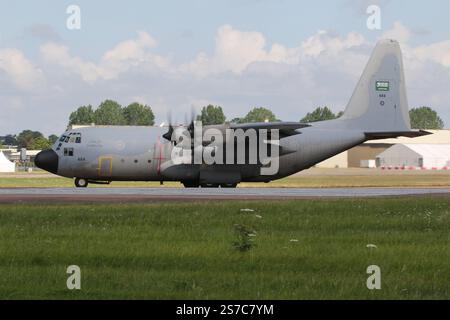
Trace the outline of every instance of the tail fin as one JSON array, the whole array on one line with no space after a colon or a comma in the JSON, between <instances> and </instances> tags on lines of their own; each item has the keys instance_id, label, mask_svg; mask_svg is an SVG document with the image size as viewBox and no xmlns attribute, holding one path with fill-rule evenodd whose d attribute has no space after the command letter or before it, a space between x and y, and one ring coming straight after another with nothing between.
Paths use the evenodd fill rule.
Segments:
<instances>
[{"instance_id":1,"label":"tail fin","mask_svg":"<svg viewBox=\"0 0 450 320\"><path fill-rule=\"evenodd\" d=\"M365 69L347 106L341 119L346 121L346 126L353 129L361 129L368 133L385 132L402 132L411 131L408 106L405 85L402 56L398 42L393 40L382 40L377 44Z\"/></svg>"}]
</instances>

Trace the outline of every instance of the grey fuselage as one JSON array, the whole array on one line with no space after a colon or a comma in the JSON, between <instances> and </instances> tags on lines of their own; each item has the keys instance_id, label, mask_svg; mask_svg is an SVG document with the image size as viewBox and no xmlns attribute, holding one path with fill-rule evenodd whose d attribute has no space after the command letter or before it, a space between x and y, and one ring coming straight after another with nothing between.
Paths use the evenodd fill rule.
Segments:
<instances>
[{"instance_id":1,"label":"grey fuselage","mask_svg":"<svg viewBox=\"0 0 450 320\"><path fill-rule=\"evenodd\" d=\"M267 182L285 177L310 167L324 160L370 139L391 138L400 136L415 137L430 133L411 130L408 108L401 50L397 40L380 40L376 46L348 103L342 117L333 120L304 124L289 122L212 125L214 130L224 132L225 142L227 138L226 129L256 130L260 133L268 128L279 128L280 138L277 142L279 152L277 172L269 175L262 174L263 164L263 160L257 164L210 164L206 161L199 164L176 164L171 156L173 148L178 142L170 137L173 128L159 127L83 127L67 131L51 150L44 151L37 155L35 161L36 165L46 170L65 177L75 177L76 186L86 186L86 183L76 185L77 181L106 182L118 180L157 181L180 181L186 186L235 186L240 182ZM208 147L221 144L215 140L201 147ZM273 145L273 140L262 138L258 140ZM196 145L189 142L188 149L197 150ZM255 147L250 142L246 148Z\"/></svg>"},{"instance_id":2,"label":"grey fuselage","mask_svg":"<svg viewBox=\"0 0 450 320\"><path fill-rule=\"evenodd\" d=\"M53 150L57 153L59 160L56 174L71 178L77 177L97 181L200 181L204 183L219 183L223 182L236 183L250 181L266 182L286 177L309 167L365 141L365 133L359 130L332 129L333 121L315 123L310 127L299 129L297 134L280 139L280 147L294 152L279 156L279 171L274 175L266 176L260 174L260 165L198 164L166 165L174 146L172 142L165 139L161 136L168 131L165 127L137 127L131 126L83 127L67 131L62 136L70 138L55 143Z\"/></svg>"}]
</instances>

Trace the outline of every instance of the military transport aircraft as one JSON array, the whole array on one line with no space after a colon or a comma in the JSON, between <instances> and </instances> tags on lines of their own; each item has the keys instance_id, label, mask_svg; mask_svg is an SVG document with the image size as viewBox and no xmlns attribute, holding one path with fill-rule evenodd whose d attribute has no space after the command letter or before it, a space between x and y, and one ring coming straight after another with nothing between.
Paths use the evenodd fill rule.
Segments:
<instances>
[{"instance_id":1,"label":"military transport aircraft","mask_svg":"<svg viewBox=\"0 0 450 320\"><path fill-rule=\"evenodd\" d=\"M35 165L59 176L74 178L76 187L87 187L88 183L106 184L115 181L179 181L186 187L236 187L239 182L267 182L289 176L368 140L402 136L413 137L430 134L420 130L411 130L400 46L395 40L382 40L377 44L346 108L343 115L337 119L306 124L293 122L280 122L236 124L230 123L197 128L193 121L190 125L161 127L115 126L88 126L68 129L51 149L40 152L35 159ZM232 151L222 151L219 156L214 154L226 143L236 150L238 141L228 135L234 130L246 134L250 131L266 133L253 141L246 136L243 143L245 153L252 149L259 151L265 143L269 150L266 156L259 156L256 162L246 153L243 161L231 162L226 161L208 162L200 157L200 161L192 161L197 151L208 151L210 156L227 157L227 152L232 155L230 160L237 160ZM262 174L262 170L276 162L275 170L269 173ZM183 161L175 161L174 155L181 152ZM200 129L200 143L196 133ZM224 139L215 139L218 134Z\"/></svg>"}]
</instances>

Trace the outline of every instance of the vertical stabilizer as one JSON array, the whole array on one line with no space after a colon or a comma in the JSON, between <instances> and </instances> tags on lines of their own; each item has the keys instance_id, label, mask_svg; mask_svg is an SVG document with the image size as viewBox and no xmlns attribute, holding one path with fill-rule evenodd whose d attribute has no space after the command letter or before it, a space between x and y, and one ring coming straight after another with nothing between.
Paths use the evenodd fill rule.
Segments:
<instances>
[{"instance_id":1,"label":"vertical stabilizer","mask_svg":"<svg viewBox=\"0 0 450 320\"><path fill-rule=\"evenodd\" d=\"M355 129L361 129L367 132L395 132L410 131L410 123L408 106L405 85L402 56L398 42L393 40L383 40L378 42L350 100L341 119L345 121L348 128Z\"/></svg>"}]
</instances>

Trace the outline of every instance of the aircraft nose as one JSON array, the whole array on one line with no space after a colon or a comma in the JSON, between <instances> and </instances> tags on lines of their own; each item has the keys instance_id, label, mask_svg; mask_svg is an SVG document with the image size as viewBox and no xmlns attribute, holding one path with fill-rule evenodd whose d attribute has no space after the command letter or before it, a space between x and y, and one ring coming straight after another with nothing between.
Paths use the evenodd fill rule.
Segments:
<instances>
[{"instance_id":1,"label":"aircraft nose","mask_svg":"<svg viewBox=\"0 0 450 320\"><path fill-rule=\"evenodd\" d=\"M42 169L55 174L57 173L59 160L57 153L53 150L52 149L48 149L42 151L37 154L34 161L36 166Z\"/></svg>"}]
</instances>

